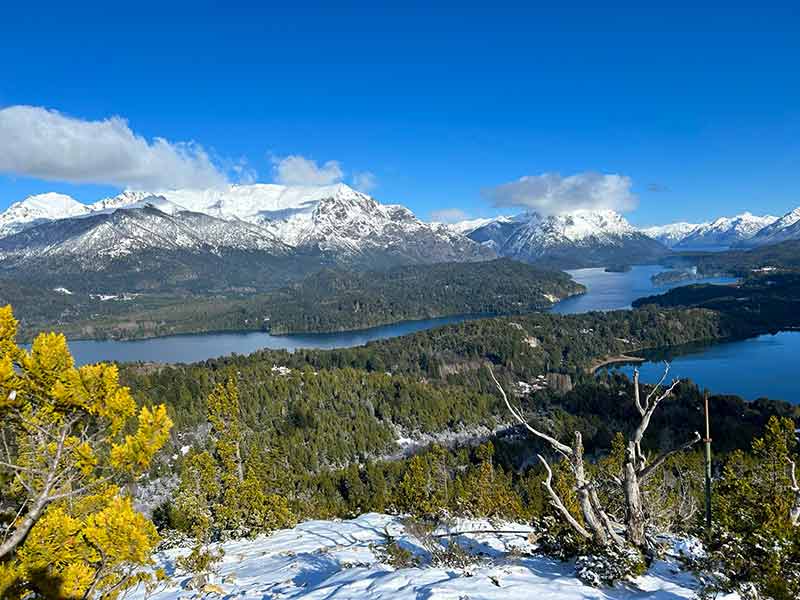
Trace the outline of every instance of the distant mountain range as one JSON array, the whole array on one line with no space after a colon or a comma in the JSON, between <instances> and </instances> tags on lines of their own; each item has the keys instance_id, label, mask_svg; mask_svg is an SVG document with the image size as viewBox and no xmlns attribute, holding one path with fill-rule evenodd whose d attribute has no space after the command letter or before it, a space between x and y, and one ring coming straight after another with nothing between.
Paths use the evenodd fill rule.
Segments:
<instances>
[{"instance_id":1,"label":"distant mountain range","mask_svg":"<svg viewBox=\"0 0 800 600\"><path fill-rule=\"evenodd\" d=\"M710 222L698 223L679 222L637 229L618 214L611 211L579 211L562 215L544 217L534 213L526 213L512 217L504 216L488 219L475 219L450 225L451 229L495 250L501 255L528 261L554 261L565 264L575 259L584 266L591 264L605 265L617 261L624 262L632 260L639 263L653 260L664 254L664 248L676 251L704 250L708 251L759 246L800 239L800 207L779 218L771 215L758 216L748 212L732 217L721 217ZM655 247L642 237L659 243Z\"/></svg>"},{"instance_id":2,"label":"distant mountain range","mask_svg":"<svg viewBox=\"0 0 800 600\"><path fill-rule=\"evenodd\" d=\"M0 271L62 276L68 273L94 273L126 277L133 287L160 286L161 280L206 286L212 281L259 288L277 285L322 266L337 264L372 269L407 264L487 260L497 257L495 252L442 225L422 223L406 207L381 204L369 196L342 185L318 187L291 187L276 185L238 185L212 190L180 190L160 193L126 192L87 206L67 196L51 194L31 197L12 205L0 218Z\"/></svg>"},{"instance_id":3,"label":"distant mountain range","mask_svg":"<svg viewBox=\"0 0 800 600\"><path fill-rule=\"evenodd\" d=\"M639 229L611 210L583 210L554 216L528 212L515 216L472 220L449 225L423 222L402 205L386 205L343 184L313 187L254 184L199 190L177 190L154 193L130 191L87 205L57 192L32 196L12 205L0 215L0 274L63 280L65 275L81 274L87 285L113 279L120 289L160 289L171 287L211 290L273 288L327 266L343 266L366 271L408 264L483 261L501 256L558 269L652 263L674 251L755 246L800 239L800 208L779 218L747 213L706 223L679 223Z\"/></svg>"},{"instance_id":4,"label":"distant mountain range","mask_svg":"<svg viewBox=\"0 0 800 600\"><path fill-rule=\"evenodd\" d=\"M485 222L474 222L476 227L469 227L462 223L450 226L455 230L463 232L471 239L495 251L500 255L531 263L544 264L560 268L576 268L580 267L653 262L669 252L662 243L640 232L619 214L608 210L593 211L585 210L566 214L545 216L534 212L529 212L513 217L501 217Z\"/></svg>"},{"instance_id":5,"label":"distant mountain range","mask_svg":"<svg viewBox=\"0 0 800 600\"><path fill-rule=\"evenodd\" d=\"M759 216L747 212L733 217L722 217L710 222L694 224L682 222L642 229L645 234L676 250L716 250L739 246L753 239L765 228L778 221L778 217L769 215Z\"/></svg>"}]
</instances>

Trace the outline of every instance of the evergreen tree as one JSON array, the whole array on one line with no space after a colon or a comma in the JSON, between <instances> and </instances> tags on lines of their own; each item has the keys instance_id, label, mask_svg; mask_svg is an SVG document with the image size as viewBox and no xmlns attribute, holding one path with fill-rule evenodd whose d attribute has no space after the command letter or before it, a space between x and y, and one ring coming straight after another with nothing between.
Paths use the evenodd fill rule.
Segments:
<instances>
[{"instance_id":1,"label":"evergreen tree","mask_svg":"<svg viewBox=\"0 0 800 600\"><path fill-rule=\"evenodd\" d=\"M191 453L184 462L179 487L175 495L172 524L192 534L201 548L210 541L225 536L249 536L294 524L295 518L286 499L278 494L267 492L259 473L269 470L265 465L265 456L251 458L242 454L246 445L237 383L231 378L224 383L218 383L208 397L207 406L211 445L209 451ZM206 556L200 548L195 548L197 556Z\"/></svg>"},{"instance_id":2,"label":"evergreen tree","mask_svg":"<svg viewBox=\"0 0 800 600\"><path fill-rule=\"evenodd\" d=\"M746 597L753 592L777 600L793 600L800 597L800 528L793 524L791 516L794 494L788 467L797 443L794 424L791 420L771 417L762 436L752 443L752 455L737 450L726 461L721 477L715 488L714 516L715 528L707 540L710 556L698 566L701 571L718 574L709 582L708 592L713 593L719 590L739 591Z\"/></svg>"}]
</instances>

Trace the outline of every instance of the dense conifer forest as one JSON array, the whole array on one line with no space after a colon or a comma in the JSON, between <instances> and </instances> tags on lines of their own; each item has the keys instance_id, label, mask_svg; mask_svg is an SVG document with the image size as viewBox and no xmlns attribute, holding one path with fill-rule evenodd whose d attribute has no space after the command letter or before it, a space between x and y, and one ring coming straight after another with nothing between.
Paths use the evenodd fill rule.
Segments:
<instances>
[{"instance_id":1,"label":"dense conifer forest","mask_svg":"<svg viewBox=\"0 0 800 600\"><path fill-rule=\"evenodd\" d=\"M170 292L141 290L134 294L125 288L113 290L82 286L64 291L0 280L0 304L10 303L17 308L21 334L25 339L42 329L54 329L65 333L72 338L134 338L211 331L269 331L273 333L330 332L364 328L403 321L454 315L519 314L549 308L555 301L586 291L565 273L549 271L506 259L475 263L447 263L405 266L387 270L362 272L328 268L314 273L294 284L265 292L243 286L201 294L188 290Z\"/></svg>"}]
</instances>

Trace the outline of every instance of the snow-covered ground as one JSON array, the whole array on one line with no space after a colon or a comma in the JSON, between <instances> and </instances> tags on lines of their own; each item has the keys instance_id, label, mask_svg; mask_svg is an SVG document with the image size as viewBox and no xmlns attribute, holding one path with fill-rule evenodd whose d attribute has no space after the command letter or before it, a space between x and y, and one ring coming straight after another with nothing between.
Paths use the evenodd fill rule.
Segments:
<instances>
[{"instance_id":1,"label":"snow-covered ground","mask_svg":"<svg viewBox=\"0 0 800 600\"><path fill-rule=\"evenodd\" d=\"M458 600L498 599L505 600L562 600L585 599L610 600L675 600L693 598L696 582L691 574L681 571L674 560L656 561L647 574L623 586L599 589L584 585L574 576L574 565L536 555L525 533L530 528L517 524L502 524L502 529L522 533L504 534L471 534L458 537L460 545L481 559L465 569L430 566L428 553L416 538L405 531L401 518L380 514L367 514L350 521L312 521L253 540L234 541L223 544L225 554L213 583L219 585L227 599L342 599L365 600L393 599ZM175 571L175 559L188 550L177 548L158 554L156 560L172 576L172 585L151 598L160 600L195 597L196 592L184 588L189 578ZM387 530L405 548L421 558L421 566L395 570L379 558ZM449 531L459 531L494 528L488 523L462 521L454 524ZM145 595L139 590L128 597L143 599Z\"/></svg>"}]
</instances>

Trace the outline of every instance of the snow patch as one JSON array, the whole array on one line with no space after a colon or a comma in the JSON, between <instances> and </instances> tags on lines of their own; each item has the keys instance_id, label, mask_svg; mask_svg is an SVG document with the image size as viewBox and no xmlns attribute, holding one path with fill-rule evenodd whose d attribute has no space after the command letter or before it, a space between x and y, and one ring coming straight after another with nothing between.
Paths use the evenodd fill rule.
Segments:
<instances>
[{"instance_id":1,"label":"snow patch","mask_svg":"<svg viewBox=\"0 0 800 600\"><path fill-rule=\"evenodd\" d=\"M676 600L693 598L697 582L691 574L681 571L678 563L672 559L654 561L649 572L626 585L600 589L587 586L574 577L575 565L539 556L528 534L530 527L524 524L492 523L482 520L458 520L441 529L441 533L475 531L450 538L477 557L477 562L468 569L432 567L426 559L427 553L418 540L407 531L401 518L372 513L348 521L310 521L268 536L222 543L224 554L215 581L229 598L268 599L416 600L423 598L434 600L484 599L525 600L536 598L555 600ZM188 577L175 571L175 559L189 552L189 548L177 547L158 553L155 558L158 566L164 567L171 578L170 586L150 597L154 600L185 598ZM419 567L397 569L382 562L376 549L386 543L386 532L394 536L398 544L422 559ZM127 597L144 600L144 589L137 589ZM511 533L483 533L479 531L498 529Z\"/></svg>"}]
</instances>

